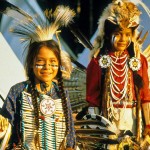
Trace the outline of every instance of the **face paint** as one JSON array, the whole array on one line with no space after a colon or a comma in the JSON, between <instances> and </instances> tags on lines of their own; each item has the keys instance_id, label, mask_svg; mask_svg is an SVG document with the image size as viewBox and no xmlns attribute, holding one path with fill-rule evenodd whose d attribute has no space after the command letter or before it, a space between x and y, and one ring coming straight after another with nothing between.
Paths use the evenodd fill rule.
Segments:
<instances>
[{"instance_id":1,"label":"face paint","mask_svg":"<svg viewBox=\"0 0 150 150\"><path fill-rule=\"evenodd\" d=\"M111 44L114 51L122 51L126 50L131 43L132 34L132 30L129 28L125 28L127 29L119 29L113 32L111 38Z\"/></svg>"},{"instance_id":2,"label":"face paint","mask_svg":"<svg viewBox=\"0 0 150 150\"><path fill-rule=\"evenodd\" d=\"M115 36L117 35L112 35L111 42L112 46L114 46L114 42L115 44L118 40L119 39Z\"/></svg>"},{"instance_id":3,"label":"face paint","mask_svg":"<svg viewBox=\"0 0 150 150\"><path fill-rule=\"evenodd\" d=\"M41 69L45 66L43 65L36 64L35 67Z\"/></svg>"},{"instance_id":4,"label":"face paint","mask_svg":"<svg viewBox=\"0 0 150 150\"><path fill-rule=\"evenodd\" d=\"M43 82L48 84L56 77L58 72L59 64L58 60L54 52L50 49L46 47L42 47L39 51L39 53L37 55L33 65L33 71L37 81Z\"/></svg>"},{"instance_id":5,"label":"face paint","mask_svg":"<svg viewBox=\"0 0 150 150\"><path fill-rule=\"evenodd\" d=\"M36 64L35 67L40 69L44 68L46 64L42 65L38 64ZM55 69L56 68L57 70L58 66L59 65L52 64L48 64L48 66L54 68Z\"/></svg>"}]
</instances>

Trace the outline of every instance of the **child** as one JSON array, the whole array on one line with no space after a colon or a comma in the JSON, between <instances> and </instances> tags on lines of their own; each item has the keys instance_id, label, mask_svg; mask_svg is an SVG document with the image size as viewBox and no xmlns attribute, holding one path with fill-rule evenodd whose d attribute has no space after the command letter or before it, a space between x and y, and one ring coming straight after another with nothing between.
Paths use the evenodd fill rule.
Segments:
<instances>
[{"instance_id":1,"label":"child","mask_svg":"<svg viewBox=\"0 0 150 150\"><path fill-rule=\"evenodd\" d=\"M8 119L11 125L12 131L11 135L7 149L28 149L39 150L43 149L48 150L61 150L65 149L69 150L74 149L75 143L75 138L74 123L73 123L71 107L68 96L63 88L63 80L62 78L64 73L68 76L70 75L72 66L69 57L60 50L60 46L57 42L52 39L53 35L57 31L59 23L55 21L53 22L49 26L48 22L44 27L32 23L26 24L16 28L12 31L18 33L24 37L24 40L28 40L30 39L28 51L25 62L25 69L28 79L28 80L17 84L12 87L9 92L2 108L0 119L1 123L1 131L6 130L8 123ZM73 16L74 12L64 7L59 15L59 9L62 7L58 7L58 14L55 11L55 15L57 21L57 16L63 19L67 17L65 12L69 13L68 10L72 13L71 16ZM68 23L71 21L67 19ZM32 28L29 26L32 25Z\"/></svg>"},{"instance_id":2,"label":"child","mask_svg":"<svg viewBox=\"0 0 150 150\"><path fill-rule=\"evenodd\" d=\"M87 68L87 94L86 98L90 106L89 110L93 109L95 110L99 109L100 113L116 125L118 129L124 131L128 130L137 136L137 142L141 137L141 122L142 118L141 111L140 112L142 106L145 120L145 134L150 134L150 94L148 74L148 66L146 58L140 53L140 44L138 43L139 39L137 35L137 29L139 25L139 20L140 12L135 4L129 1L124 1L120 0L118 1L113 1L104 11L99 21L99 32L94 44L95 51L91 60Z\"/></svg>"}]
</instances>

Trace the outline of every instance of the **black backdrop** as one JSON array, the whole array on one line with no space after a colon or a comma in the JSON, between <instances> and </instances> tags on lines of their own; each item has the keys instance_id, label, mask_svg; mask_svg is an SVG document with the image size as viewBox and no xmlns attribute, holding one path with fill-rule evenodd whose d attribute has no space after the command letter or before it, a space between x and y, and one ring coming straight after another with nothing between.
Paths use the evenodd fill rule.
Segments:
<instances>
[{"instance_id":1,"label":"black backdrop","mask_svg":"<svg viewBox=\"0 0 150 150\"><path fill-rule=\"evenodd\" d=\"M100 15L104 8L104 7L108 6L106 5L112 1L110 0L37 0L38 3L42 10L49 9L56 9L54 8L58 5L61 5L70 6L70 8L74 9L76 13L76 17L75 17L74 21L81 32L89 39L90 39L96 30L97 29L97 25L98 19ZM70 29L67 29L63 28L61 35L62 37L76 56L83 51L84 47L79 43L78 44L77 40L69 30Z\"/></svg>"}]
</instances>

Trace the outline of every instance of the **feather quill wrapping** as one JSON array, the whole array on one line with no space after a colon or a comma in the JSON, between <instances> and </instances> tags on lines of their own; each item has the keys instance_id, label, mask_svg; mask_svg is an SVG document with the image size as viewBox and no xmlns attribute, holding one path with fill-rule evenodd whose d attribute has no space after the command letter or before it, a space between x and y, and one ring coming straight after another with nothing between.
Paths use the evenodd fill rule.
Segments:
<instances>
[{"instance_id":1,"label":"feather quill wrapping","mask_svg":"<svg viewBox=\"0 0 150 150\"><path fill-rule=\"evenodd\" d=\"M85 48L89 48L87 49L91 50L93 49L93 46L87 38L83 35L79 29L72 24L69 24L68 26L70 30L78 40L80 44L81 43Z\"/></svg>"},{"instance_id":2,"label":"feather quill wrapping","mask_svg":"<svg viewBox=\"0 0 150 150\"><path fill-rule=\"evenodd\" d=\"M10 17L17 19L17 20L21 20L26 22L27 20L27 22L33 19L32 18L32 17L26 13L26 12L21 9L10 3L5 0L1 0L0 3L1 3L0 6L0 13L2 13Z\"/></svg>"}]
</instances>

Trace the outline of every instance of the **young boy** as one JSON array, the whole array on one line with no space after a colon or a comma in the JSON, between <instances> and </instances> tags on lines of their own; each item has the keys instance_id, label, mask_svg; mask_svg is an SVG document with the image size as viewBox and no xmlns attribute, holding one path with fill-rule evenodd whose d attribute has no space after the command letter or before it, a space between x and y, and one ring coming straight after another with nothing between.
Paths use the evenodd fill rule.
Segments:
<instances>
[{"instance_id":1,"label":"young boy","mask_svg":"<svg viewBox=\"0 0 150 150\"><path fill-rule=\"evenodd\" d=\"M119 130L125 131L128 130L137 136L138 141L141 137L142 130L141 127L141 121L145 122L144 126L145 134L150 134L150 94L148 74L148 64L146 59L140 52L140 45L138 42L137 29L139 25L140 13L141 13L137 7L134 3L127 1L123 1L113 1L104 11L99 21L99 32L94 44L95 51L91 60L87 68L87 95L86 99L89 103L90 109L99 109L100 113L101 114L115 124ZM145 120L143 119L141 113L143 112Z\"/></svg>"}]
</instances>

